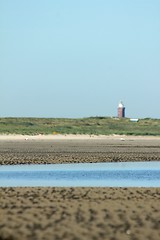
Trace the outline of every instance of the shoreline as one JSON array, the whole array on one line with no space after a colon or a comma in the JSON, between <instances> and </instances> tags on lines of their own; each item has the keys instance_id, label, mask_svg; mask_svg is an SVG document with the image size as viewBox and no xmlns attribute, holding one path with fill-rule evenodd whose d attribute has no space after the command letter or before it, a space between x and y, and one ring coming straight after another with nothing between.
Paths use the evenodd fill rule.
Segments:
<instances>
[{"instance_id":1,"label":"shoreline","mask_svg":"<svg viewBox=\"0 0 160 240\"><path fill-rule=\"evenodd\" d=\"M75 135L73 134L69 134L45 135L41 135L43 134L35 135L30 135L12 134L0 134L0 141L11 140L11 141L30 140L70 140L119 140L123 141L128 140L132 141L133 140L160 140L160 136L146 136L136 135L138 136L130 135L94 135L82 134L84 135L79 134Z\"/></svg>"}]
</instances>

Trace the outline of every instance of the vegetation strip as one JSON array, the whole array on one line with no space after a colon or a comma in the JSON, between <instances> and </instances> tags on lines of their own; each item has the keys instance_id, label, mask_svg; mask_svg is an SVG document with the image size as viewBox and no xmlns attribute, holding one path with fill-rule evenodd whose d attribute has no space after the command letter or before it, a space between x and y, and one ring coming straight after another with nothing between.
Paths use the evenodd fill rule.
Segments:
<instances>
[{"instance_id":1,"label":"vegetation strip","mask_svg":"<svg viewBox=\"0 0 160 240\"><path fill-rule=\"evenodd\" d=\"M0 134L20 134L27 135L50 134L54 134L52 135L61 134L72 134L107 135L113 134L126 135L139 135L143 136L147 135L152 136L160 136L160 119L151 119L149 118L141 119L137 122L133 122L128 118L121 118L123 119L108 117L91 117L89 118L81 118L77 119L65 118L0 118Z\"/></svg>"}]
</instances>

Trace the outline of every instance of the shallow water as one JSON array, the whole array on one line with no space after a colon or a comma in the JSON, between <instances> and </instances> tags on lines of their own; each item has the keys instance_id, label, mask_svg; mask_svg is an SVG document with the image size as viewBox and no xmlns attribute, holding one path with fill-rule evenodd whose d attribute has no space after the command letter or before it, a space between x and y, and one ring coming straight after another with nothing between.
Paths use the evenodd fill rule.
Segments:
<instances>
[{"instance_id":1,"label":"shallow water","mask_svg":"<svg viewBox=\"0 0 160 240\"><path fill-rule=\"evenodd\" d=\"M110 163L89 163L67 164L61 164L39 165L28 165L0 166L0 187L8 187L15 186L13 187L30 186L41 186L74 187L78 187L82 186L87 187L148 187L160 187L160 162L155 161L153 162L132 162Z\"/></svg>"}]
</instances>

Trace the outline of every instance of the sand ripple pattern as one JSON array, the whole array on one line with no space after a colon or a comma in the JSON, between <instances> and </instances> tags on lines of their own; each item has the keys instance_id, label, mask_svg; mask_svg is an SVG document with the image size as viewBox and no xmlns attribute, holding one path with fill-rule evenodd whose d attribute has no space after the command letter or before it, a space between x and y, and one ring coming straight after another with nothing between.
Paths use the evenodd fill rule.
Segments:
<instances>
[{"instance_id":1,"label":"sand ripple pattern","mask_svg":"<svg viewBox=\"0 0 160 240\"><path fill-rule=\"evenodd\" d=\"M110 141L97 141L99 140L91 141L31 141L27 142L23 141L19 142L13 141L0 142L0 165L7 164L40 164L44 163L49 164L64 163L95 162L115 162L138 161L160 161L160 145L159 141L154 142L136 141L127 141L122 143Z\"/></svg>"},{"instance_id":2,"label":"sand ripple pattern","mask_svg":"<svg viewBox=\"0 0 160 240\"><path fill-rule=\"evenodd\" d=\"M122 239L139 239L156 240L160 239L160 203L160 189L158 188L147 189L123 188L0 188L0 194L1 198L0 203L1 206L0 239L10 239L14 240L27 239L68 239L72 240L79 239L93 239L97 240L102 239L113 239L117 240Z\"/></svg>"}]
</instances>

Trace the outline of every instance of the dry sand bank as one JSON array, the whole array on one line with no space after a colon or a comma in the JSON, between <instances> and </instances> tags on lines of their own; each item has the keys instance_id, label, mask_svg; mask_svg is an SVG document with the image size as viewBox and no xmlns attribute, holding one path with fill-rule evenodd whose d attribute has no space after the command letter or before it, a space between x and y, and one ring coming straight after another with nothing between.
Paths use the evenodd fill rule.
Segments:
<instances>
[{"instance_id":1,"label":"dry sand bank","mask_svg":"<svg viewBox=\"0 0 160 240\"><path fill-rule=\"evenodd\" d=\"M160 142L160 136L135 136L117 135L91 135L83 134L85 135L76 134L78 135L71 134L61 135L63 134L41 135L42 134L36 135L27 135L11 134L5 135L7 134L1 134L0 136L0 140L4 140L2 141L9 140L16 140L14 141L21 140L89 140L93 139L100 140L119 140L123 141L128 140L159 140Z\"/></svg>"},{"instance_id":2,"label":"dry sand bank","mask_svg":"<svg viewBox=\"0 0 160 240\"><path fill-rule=\"evenodd\" d=\"M1 216L0 229L0 239L13 239L17 240L34 239L67 239L71 240L86 239L95 239L126 240L131 239L136 240L143 239L149 240L153 239L156 240L160 239L160 189L158 188L147 189L127 188L1 188L0 191L1 198L0 202L1 208L0 212Z\"/></svg>"},{"instance_id":3,"label":"dry sand bank","mask_svg":"<svg viewBox=\"0 0 160 240\"><path fill-rule=\"evenodd\" d=\"M101 239L118 240L137 240L141 239L156 240L160 240L160 188L0 188L0 240L20 240L63 239L73 240L84 239L90 239L97 240ZM159 138L150 138L144 139L140 138L134 139L122 139L116 136L115 138L97 139L32 139L27 140L23 139L1 139L0 144L0 164L51 163L86 162L105 162L128 161L150 161L155 160L160 161L160 143Z\"/></svg>"}]
</instances>

